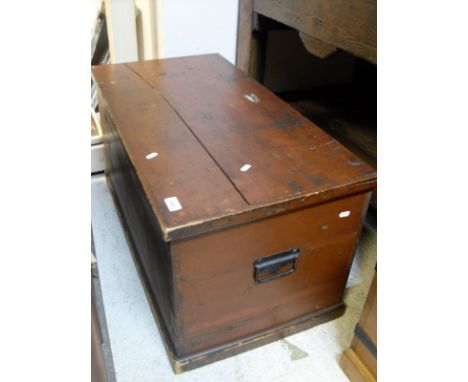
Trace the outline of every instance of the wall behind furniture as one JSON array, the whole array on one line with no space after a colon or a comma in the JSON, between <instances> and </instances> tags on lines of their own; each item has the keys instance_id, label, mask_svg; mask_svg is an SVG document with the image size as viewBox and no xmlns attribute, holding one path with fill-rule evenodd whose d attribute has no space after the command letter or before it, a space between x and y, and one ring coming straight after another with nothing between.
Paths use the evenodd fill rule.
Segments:
<instances>
[{"instance_id":1,"label":"wall behind furniture","mask_svg":"<svg viewBox=\"0 0 468 382\"><path fill-rule=\"evenodd\" d=\"M235 62L237 27L238 0L160 0L160 7L161 17L157 17L162 23L162 46L159 50L160 57L164 58L211 53L218 53L234 64Z\"/></svg>"}]
</instances>

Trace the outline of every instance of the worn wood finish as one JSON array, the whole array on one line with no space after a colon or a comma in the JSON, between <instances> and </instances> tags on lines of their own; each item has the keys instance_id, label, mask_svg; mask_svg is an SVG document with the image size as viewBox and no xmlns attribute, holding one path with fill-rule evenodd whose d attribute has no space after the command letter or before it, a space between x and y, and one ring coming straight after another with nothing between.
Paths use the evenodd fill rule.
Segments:
<instances>
[{"instance_id":1,"label":"worn wood finish","mask_svg":"<svg viewBox=\"0 0 468 382\"><path fill-rule=\"evenodd\" d=\"M245 351L253 349L313 327L320 324L340 317L345 312L345 305L341 303L334 306L298 318L285 324L275 326L254 334L214 348L208 349L210 350L191 355L187 357L175 358L172 361L173 367L176 373L190 370L213 362L227 358Z\"/></svg>"},{"instance_id":2,"label":"worn wood finish","mask_svg":"<svg viewBox=\"0 0 468 382\"><path fill-rule=\"evenodd\" d=\"M343 312L342 295L372 189L376 181L375 171L288 105L217 55L94 67L93 75L99 90L99 100L106 155L106 174L162 332L175 372L187 370L266 343L337 316ZM277 275L288 270L291 274L263 283L256 283L254 277L255 260L292 249L301 249L295 266L285 262L282 268L270 269L268 275ZM182 206L181 210L170 211L163 200L176 195ZM246 162L253 167L246 172L239 170ZM257 102L252 102L244 96L255 94Z\"/></svg>"},{"instance_id":3,"label":"worn wood finish","mask_svg":"<svg viewBox=\"0 0 468 382\"><path fill-rule=\"evenodd\" d=\"M110 107L113 120L127 152L137 172L166 240L183 237L247 221L356 192L372 189L375 183L375 171L308 120L257 82L247 77L217 54L188 58L148 61L131 64L95 67L93 73L102 95ZM170 196L177 196L184 209L173 213L169 212L163 201ZM257 104L249 101L244 96L254 93L260 100ZM146 155L154 151L160 155L149 162ZM247 163L253 166L248 172L241 172L240 168Z\"/></svg>"},{"instance_id":4,"label":"worn wood finish","mask_svg":"<svg viewBox=\"0 0 468 382\"><path fill-rule=\"evenodd\" d=\"M367 105L363 105L358 99L359 97L353 92L348 91L342 87L331 87L328 89L318 89L313 92L293 92L280 94L280 96L303 115L313 121L325 131L374 168L377 169L377 117L375 111L375 104Z\"/></svg>"},{"instance_id":5,"label":"worn wood finish","mask_svg":"<svg viewBox=\"0 0 468 382\"><path fill-rule=\"evenodd\" d=\"M351 382L376 382L376 378L366 367L362 362L362 361L355 353L350 347L344 351L342 358L340 360L340 365L343 370L346 374Z\"/></svg>"},{"instance_id":6,"label":"worn wood finish","mask_svg":"<svg viewBox=\"0 0 468 382\"><path fill-rule=\"evenodd\" d=\"M91 315L91 382L108 382L107 370L104 357L102 348L102 344L103 340L98 316L96 309L96 303L94 293L94 287L92 282Z\"/></svg>"},{"instance_id":7,"label":"worn wood finish","mask_svg":"<svg viewBox=\"0 0 468 382\"><path fill-rule=\"evenodd\" d=\"M255 70L256 62L255 64L256 50L256 40L252 33L253 19L253 0L239 0L238 17L236 61L237 67L247 75L255 78Z\"/></svg>"},{"instance_id":8,"label":"worn wood finish","mask_svg":"<svg viewBox=\"0 0 468 382\"><path fill-rule=\"evenodd\" d=\"M247 205L220 168L213 162L210 156L180 118L178 114L160 95L156 93L141 79L124 65L95 67L95 76L101 74L99 87L101 93L112 111L103 117L119 127L118 134L131 162L137 170L139 178L151 204L163 228L186 224L191 221L200 221L240 209ZM175 214L168 213L163 199L176 195L184 205L183 209ZM147 160L145 156L155 151L159 154L154 160ZM187 199L191 202L192 208L186 203Z\"/></svg>"},{"instance_id":9,"label":"worn wood finish","mask_svg":"<svg viewBox=\"0 0 468 382\"><path fill-rule=\"evenodd\" d=\"M344 50L373 63L377 63L376 32L377 23L376 18L377 1L373 0L330 0L326 1L316 0L254 0L253 11L271 18L287 25L303 33L328 44Z\"/></svg>"},{"instance_id":10,"label":"worn wood finish","mask_svg":"<svg viewBox=\"0 0 468 382\"><path fill-rule=\"evenodd\" d=\"M367 297L366 303L360 317L359 325L364 332L375 346L377 348L377 273L376 273L373 280L372 284Z\"/></svg>"},{"instance_id":11,"label":"worn wood finish","mask_svg":"<svg viewBox=\"0 0 468 382\"><path fill-rule=\"evenodd\" d=\"M92 228L91 229L91 382L115 382L115 374L106 322L99 278L98 266L97 262Z\"/></svg>"},{"instance_id":12,"label":"worn wood finish","mask_svg":"<svg viewBox=\"0 0 468 382\"><path fill-rule=\"evenodd\" d=\"M325 58L329 56L337 51L336 47L335 47L320 40L310 36L302 32L299 32L299 36L303 42L304 46L308 52L320 58Z\"/></svg>"},{"instance_id":13,"label":"worn wood finish","mask_svg":"<svg viewBox=\"0 0 468 382\"><path fill-rule=\"evenodd\" d=\"M180 333L170 332L164 320L156 294L151 285L150 280L142 262L142 256L153 256L155 253L140 252L132 234L134 227L124 216L124 210L110 176L107 179L109 188L113 197L134 260L154 317L163 338L167 353L173 369L176 374L196 368L261 346L320 324L339 317L345 312L345 305L341 303L314 312L285 323L261 331L212 348L185 356L178 355L174 344L179 337ZM178 294L174 294L173 299L177 301Z\"/></svg>"},{"instance_id":14,"label":"worn wood finish","mask_svg":"<svg viewBox=\"0 0 468 382\"><path fill-rule=\"evenodd\" d=\"M177 337L174 318L177 301L174 297L172 267L172 262L169 250L169 244L163 240L162 231L153 213L138 176L116 131L115 126L111 118L107 103L101 97L100 102L101 118L105 140L106 164L106 173L115 197L118 201L123 220L132 227L131 232L131 238L136 251L140 254L139 259L147 273L147 281L156 302L160 310L161 320L165 332L170 333L169 340ZM175 346L170 343L171 350Z\"/></svg>"},{"instance_id":15,"label":"worn wood finish","mask_svg":"<svg viewBox=\"0 0 468 382\"><path fill-rule=\"evenodd\" d=\"M336 188L354 178L366 176L374 177L373 172L369 167L353 166L346 162L352 159L348 152L341 153L342 147L305 118L258 83L246 77L220 56L200 56L187 59L167 60L129 64L128 67L146 79L151 86L165 97L202 143L245 199L249 205L270 204L300 193L314 192L321 189ZM253 93L260 99L259 103L249 102L244 96ZM304 160L304 166L297 168L298 160L291 157L300 152L299 157ZM252 169L245 173L238 170L246 163L252 164ZM321 156L322 163L317 167L315 156ZM333 160L324 159L331 154ZM336 166L348 168L340 171Z\"/></svg>"},{"instance_id":16,"label":"worn wood finish","mask_svg":"<svg viewBox=\"0 0 468 382\"><path fill-rule=\"evenodd\" d=\"M355 337L352 341L350 348L369 372L375 377L377 376L377 359L369 349L362 341Z\"/></svg>"},{"instance_id":17,"label":"worn wood finish","mask_svg":"<svg viewBox=\"0 0 468 382\"><path fill-rule=\"evenodd\" d=\"M181 331L185 340L181 351L183 355L201 351L289 321L315 311L340 303L363 219L362 213L366 210L369 194L367 193L282 215L195 238L174 242L171 249L175 268L175 287L181 302L179 314ZM254 261L259 258L296 247L301 248L297 271L289 276L264 284L256 284L252 276ZM343 210L352 211L348 219L339 219L337 215Z\"/></svg>"}]
</instances>

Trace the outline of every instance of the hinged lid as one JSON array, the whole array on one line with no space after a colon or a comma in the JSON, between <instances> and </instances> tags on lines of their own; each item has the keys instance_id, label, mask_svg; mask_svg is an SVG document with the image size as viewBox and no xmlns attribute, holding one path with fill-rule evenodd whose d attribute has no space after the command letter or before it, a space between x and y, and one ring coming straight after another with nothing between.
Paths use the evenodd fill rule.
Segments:
<instances>
[{"instance_id":1,"label":"hinged lid","mask_svg":"<svg viewBox=\"0 0 468 382\"><path fill-rule=\"evenodd\" d=\"M376 175L374 170L311 122L260 84L249 78L219 55L198 56L99 66L93 67L93 76L103 100L107 103L112 119L167 240L185 237L303 207L352 193L369 190L375 187Z\"/></svg>"}]
</instances>

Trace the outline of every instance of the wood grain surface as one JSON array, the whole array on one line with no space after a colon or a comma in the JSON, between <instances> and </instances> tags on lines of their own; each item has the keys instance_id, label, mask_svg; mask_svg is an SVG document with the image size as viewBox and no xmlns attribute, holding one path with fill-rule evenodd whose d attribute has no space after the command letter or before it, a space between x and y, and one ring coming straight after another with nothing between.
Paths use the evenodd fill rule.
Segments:
<instances>
[{"instance_id":1,"label":"wood grain surface","mask_svg":"<svg viewBox=\"0 0 468 382\"><path fill-rule=\"evenodd\" d=\"M360 320L355 329L355 333L350 347L345 350L341 357L340 364L342 368L352 382L365 381L375 381L377 378L377 272L376 272L370 288L368 294L365 305L361 314Z\"/></svg>"},{"instance_id":2,"label":"wood grain surface","mask_svg":"<svg viewBox=\"0 0 468 382\"><path fill-rule=\"evenodd\" d=\"M144 279L157 305L160 316L160 323L164 331L172 336L167 336L169 342L176 334L174 316L176 302L173 298L174 290L172 280L172 262L169 244L163 240L163 233L154 214L135 170L109 116L109 111L106 103L100 99L100 111L103 124L103 132L105 136L106 174L108 183L124 225L128 229L130 242L130 246L134 248L141 267L145 270ZM174 347L171 342L169 346Z\"/></svg>"},{"instance_id":3,"label":"wood grain surface","mask_svg":"<svg viewBox=\"0 0 468 382\"><path fill-rule=\"evenodd\" d=\"M255 78L254 72L255 72L256 41L256 39L252 34L253 22L253 0L239 0L238 16L237 35L236 64L245 74Z\"/></svg>"},{"instance_id":4,"label":"wood grain surface","mask_svg":"<svg viewBox=\"0 0 468 382\"><path fill-rule=\"evenodd\" d=\"M106 175L140 272L162 332L175 372L190 369L260 345L336 317L344 312L343 293L376 175L374 170L286 103L217 55L199 56L95 67L92 72L98 88L106 161ZM299 254L293 265L283 260L265 271L267 281L259 283L255 275L256 263L293 253ZM165 200L176 196L182 207L173 209Z\"/></svg>"},{"instance_id":5,"label":"wood grain surface","mask_svg":"<svg viewBox=\"0 0 468 382\"><path fill-rule=\"evenodd\" d=\"M166 240L188 236L240 223L324 201L338 196L370 189L375 186L376 175L374 170L287 104L218 55L198 56L93 67L93 75L98 86L101 98L106 100L112 121L158 220ZM182 206L181 210L170 212L163 200L175 195ZM244 96L252 94L260 101L252 102ZM149 161L145 156L153 152L159 154ZM244 172L239 169L250 163L251 168Z\"/></svg>"},{"instance_id":6,"label":"wood grain surface","mask_svg":"<svg viewBox=\"0 0 468 382\"><path fill-rule=\"evenodd\" d=\"M179 333L184 340L179 347L182 355L205 350L287 322L308 314L340 303L359 236L364 213L366 209L370 194L365 193L229 229L173 243L171 250L173 256L175 292L179 299L178 322ZM253 264L256 259L291 249L299 247L300 253L296 271L287 276L261 284L255 283L253 275ZM348 218L339 218L340 212L345 210L352 212Z\"/></svg>"},{"instance_id":7,"label":"wood grain surface","mask_svg":"<svg viewBox=\"0 0 468 382\"><path fill-rule=\"evenodd\" d=\"M373 63L377 63L377 2L373 0L326 0L255 0L253 4L253 11L274 19L318 40L344 50Z\"/></svg>"}]
</instances>

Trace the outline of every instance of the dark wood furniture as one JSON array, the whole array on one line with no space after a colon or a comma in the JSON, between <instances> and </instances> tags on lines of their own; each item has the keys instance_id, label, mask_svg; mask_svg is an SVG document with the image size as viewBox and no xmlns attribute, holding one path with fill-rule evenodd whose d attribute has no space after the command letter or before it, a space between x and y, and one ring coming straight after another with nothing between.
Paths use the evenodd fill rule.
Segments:
<instances>
[{"instance_id":1,"label":"dark wood furniture","mask_svg":"<svg viewBox=\"0 0 468 382\"><path fill-rule=\"evenodd\" d=\"M91 295L91 382L115 382L115 375L107 327L102 298L97 261L96 262L93 234L92 229L91 232Z\"/></svg>"},{"instance_id":2,"label":"dark wood furniture","mask_svg":"<svg viewBox=\"0 0 468 382\"><path fill-rule=\"evenodd\" d=\"M238 32L236 65L247 74L255 78L259 76L259 66L263 65L265 21L260 20L262 16L266 17L298 31L306 49L312 54L321 58L327 57L338 49L343 50L375 64L377 60L376 35L376 20L377 0L239 0ZM272 24L267 20L265 24Z\"/></svg>"},{"instance_id":3,"label":"dark wood furniture","mask_svg":"<svg viewBox=\"0 0 468 382\"><path fill-rule=\"evenodd\" d=\"M216 54L190 57L93 67L93 78L97 84L106 155L106 174L143 278L175 372L188 370L269 342L339 316L344 311L343 292L371 193L376 183L376 174L372 168L274 94Z\"/></svg>"},{"instance_id":4,"label":"dark wood furniture","mask_svg":"<svg viewBox=\"0 0 468 382\"><path fill-rule=\"evenodd\" d=\"M108 373L104 355L102 347L103 340L101 328L99 318L97 312L95 293L94 288L95 288L92 282L91 314L91 382L109 382Z\"/></svg>"},{"instance_id":5,"label":"dark wood furniture","mask_svg":"<svg viewBox=\"0 0 468 382\"><path fill-rule=\"evenodd\" d=\"M324 63L321 67L317 62L308 69L320 73L327 58L337 53L357 57L354 67L354 76L351 83L344 83L339 86L335 83L317 88L297 88L277 94L284 100L376 169L377 165L376 65L377 61L377 23L376 16L377 0L239 0L239 9L236 66L249 76L269 86L268 76L265 72L275 67L274 60L284 55L291 54L291 49L276 44L274 48L268 41L271 33L285 30L296 31L305 49L312 56L323 59ZM294 52L297 56L298 61L306 65L300 52ZM374 192L371 203L377 209L377 196ZM289 77L283 70L275 74ZM290 73L293 82L297 83L296 75ZM273 49L283 51L271 55ZM281 61L295 62L291 58ZM286 40L292 45L296 40ZM304 78L304 83L309 82L310 78ZM292 65L297 69L298 64ZM337 68L338 72L344 68Z\"/></svg>"},{"instance_id":6,"label":"dark wood furniture","mask_svg":"<svg viewBox=\"0 0 468 382\"><path fill-rule=\"evenodd\" d=\"M341 358L340 363L342 368L345 372L352 382L375 382L377 378L377 274L376 272L360 319L355 329L355 334L351 344L350 348L346 349Z\"/></svg>"}]
</instances>

